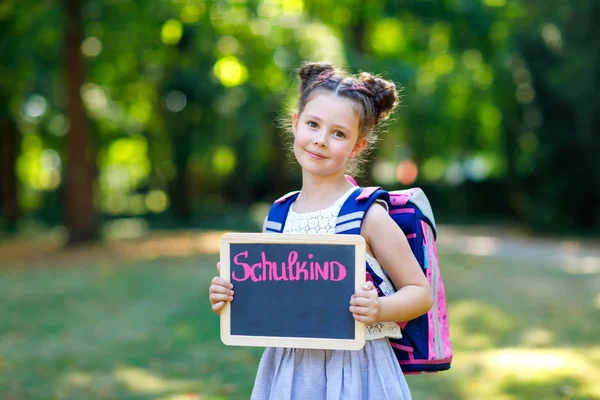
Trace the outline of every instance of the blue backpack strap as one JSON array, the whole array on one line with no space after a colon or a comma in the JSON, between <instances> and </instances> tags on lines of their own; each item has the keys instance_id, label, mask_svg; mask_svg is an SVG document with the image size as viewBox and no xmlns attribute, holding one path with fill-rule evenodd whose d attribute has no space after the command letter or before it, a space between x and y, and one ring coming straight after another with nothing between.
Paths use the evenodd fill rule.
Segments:
<instances>
[{"instance_id":1,"label":"blue backpack strap","mask_svg":"<svg viewBox=\"0 0 600 400\"><path fill-rule=\"evenodd\" d=\"M364 216L373 203L379 199L383 200L389 205L390 198L387 192L378 187L359 188L352 192L342 206L337 218L335 234L360 234L360 232Z\"/></svg>"},{"instance_id":2,"label":"blue backpack strap","mask_svg":"<svg viewBox=\"0 0 600 400\"><path fill-rule=\"evenodd\" d=\"M267 219L265 227L266 232L277 233L282 233L284 228L286 219L291 205L295 200L299 194L299 191L295 191L287 194L276 200L270 209Z\"/></svg>"},{"instance_id":3,"label":"blue backpack strap","mask_svg":"<svg viewBox=\"0 0 600 400\"><path fill-rule=\"evenodd\" d=\"M389 206L390 202L389 193L378 187L369 187L364 189L360 187L353 191L342 206L337 218L336 229L335 234L360 234L362 223L367 212L376 200L384 200ZM379 296L383 296L383 292L379 289L379 285L383 282L383 278L379 276L372 270L371 266L367 263L366 268L367 276L367 280L371 280L377 289Z\"/></svg>"}]
</instances>

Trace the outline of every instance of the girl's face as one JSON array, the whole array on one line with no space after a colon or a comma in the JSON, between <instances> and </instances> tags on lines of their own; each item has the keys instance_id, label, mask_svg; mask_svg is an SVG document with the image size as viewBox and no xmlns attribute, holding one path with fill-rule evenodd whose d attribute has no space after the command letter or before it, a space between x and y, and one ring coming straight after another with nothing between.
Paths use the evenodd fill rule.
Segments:
<instances>
[{"instance_id":1,"label":"girl's face","mask_svg":"<svg viewBox=\"0 0 600 400\"><path fill-rule=\"evenodd\" d=\"M294 152L295 156L304 172L320 176L328 176L336 174L343 174L347 161L357 156L364 148L367 142L366 138L359 138L359 117L351 100L339 97L327 92L317 92L306 104L301 114L293 113Z\"/></svg>"}]
</instances>

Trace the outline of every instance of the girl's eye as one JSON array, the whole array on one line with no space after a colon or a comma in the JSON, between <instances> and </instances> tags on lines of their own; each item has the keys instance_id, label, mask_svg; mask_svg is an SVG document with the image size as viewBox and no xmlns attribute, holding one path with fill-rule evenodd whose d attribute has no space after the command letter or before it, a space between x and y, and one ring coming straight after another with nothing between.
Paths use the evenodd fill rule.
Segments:
<instances>
[{"instance_id":1,"label":"girl's eye","mask_svg":"<svg viewBox=\"0 0 600 400\"><path fill-rule=\"evenodd\" d=\"M311 121L310 121L307 123L309 127L313 128L317 128L318 126L315 122Z\"/></svg>"},{"instance_id":2,"label":"girl's eye","mask_svg":"<svg viewBox=\"0 0 600 400\"><path fill-rule=\"evenodd\" d=\"M337 132L334 132L334 136L338 138L345 138L346 136L343 132L339 131L335 131Z\"/></svg>"}]
</instances>

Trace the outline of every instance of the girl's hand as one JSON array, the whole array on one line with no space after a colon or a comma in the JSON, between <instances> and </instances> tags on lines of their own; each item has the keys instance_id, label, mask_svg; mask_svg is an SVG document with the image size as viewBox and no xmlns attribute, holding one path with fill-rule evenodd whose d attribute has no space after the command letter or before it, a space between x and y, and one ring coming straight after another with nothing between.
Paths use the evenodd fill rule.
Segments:
<instances>
[{"instance_id":1,"label":"girl's hand","mask_svg":"<svg viewBox=\"0 0 600 400\"><path fill-rule=\"evenodd\" d=\"M377 322L377 318L379 310L379 298L376 290L372 282L366 282L363 286L361 290L352 295L350 302L350 311L353 315L354 319L367 325Z\"/></svg>"},{"instance_id":2,"label":"girl's hand","mask_svg":"<svg viewBox=\"0 0 600 400\"><path fill-rule=\"evenodd\" d=\"M220 314L222 310L226 303L232 301L234 293L233 289L233 285L225 279L218 277L214 277L212 280L211 285L209 289L209 298L212 308L215 313ZM220 261L217 265L217 270L220 270Z\"/></svg>"}]
</instances>

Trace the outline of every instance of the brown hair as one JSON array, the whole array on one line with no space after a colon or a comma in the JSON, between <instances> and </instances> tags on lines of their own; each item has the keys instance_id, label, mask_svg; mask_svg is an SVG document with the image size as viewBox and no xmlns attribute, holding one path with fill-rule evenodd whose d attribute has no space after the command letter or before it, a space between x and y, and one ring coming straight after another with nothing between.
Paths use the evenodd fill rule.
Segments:
<instances>
[{"instance_id":1,"label":"brown hair","mask_svg":"<svg viewBox=\"0 0 600 400\"><path fill-rule=\"evenodd\" d=\"M383 121L387 120L394 110L398 106L400 101L395 84L366 72L355 75L350 74L326 62L310 62L304 64L298 71L300 96L297 105L298 114L302 113L306 104L311 98L315 91L323 90L351 100L359 106L359 138L367 137L367 146L361 155L350 161L347 173L357 173L359 164L363 161L377 139L377 129Z\"/></svg>"}]
</instances>

